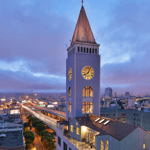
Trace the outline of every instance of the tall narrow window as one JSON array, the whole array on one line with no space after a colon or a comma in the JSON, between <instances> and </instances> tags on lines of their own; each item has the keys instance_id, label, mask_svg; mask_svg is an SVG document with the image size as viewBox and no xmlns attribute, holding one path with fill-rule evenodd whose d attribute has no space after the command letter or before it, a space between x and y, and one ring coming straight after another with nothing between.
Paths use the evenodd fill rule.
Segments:
<instances>
[{"instance_id":1,"label":"tall narrow window","mask_svg":"<svg viewBox=\"0 0 150 150\"><path fill-rule=\"evenodd\" d=\"M105 142L101 141L101 149L99 150L104 150L104 143Z\"/></svg>"},{"instance_id":2,"label":"tall narrow window","mask_svg":"<svg viewBox=\"0 0 150 150\"><path fill-rule=\"evenodd\" d=\"M83 48L81 46L81 52L83 52Z\"/></svg>"},{"instance_id":3,"label":"tall narrow window","mask_svg":"<svg viewBox=\"0 0 150 150\"><path fill-rule=\"evenodd\" d=\"M71 132L73 132L73 125L71 125L70 128Z\"/></svg>"},{"instance_id":4,"label":"tall narrow window","mask_svg":"<svg viewBox=\"0 0 150 150\"><path fill-rule=\"evenodd\" d=\"M94 49L92 49L92 53L94 54Z\"/></svg>"},{"instance_id":5,"label":"tall narrow window","mask_svg":"<svg viewBox=\"0 0 150 150\"><path fill-rule=\"evenodd\" d=\"M67 145L64 141L63 144L64 142L63 150L67 150Z\"/></svg>"},{"instance_id":6,"label":"tall narrow window","mask_svg":"<svg viewBox=\"0 0 150 150\"><path fill-rule=\"evenodd\" d=\"M68 112L71 113L72 109L72 103L70 102L68 102Z\"/></svg>"},{"instance_id":7,"label":"tall narrow window","mask_svg":"<svg viewBox=\"0 0 150 150\"><path fill-rule=\"evenodd\" d=\"M68 97L71 97L71 87L69 87L68 90Z\"/></svg>"},{"instance_id":8,"label":"tall narrow window","mask_svg":"<svg viewBox=\"0 0 150 150\"><path fill-rule=\"evenodd\" d=\"M84 54L85 52L85 46L84 48Z\"/></svg>"},{"instance_id":9,"label":"tall narrow window","mask_svg":"<svg viewBox=\"0 0 150 150\"><path fill-rule=\"evenodd\" d=\"M109 143L106 139L105 141L105 150L108 150L109 148Z\"/></svg>"},{"instance_id":10,"label":"tall narrow window","mask_svg":"<svg viewBox=\"0 0 150 150\"><path fill-rule=\"evenodd\" d=\"M91 49L90 47L90 52L88 53L91 53Z\"/></svg>"},{"instance_id":11,"label":"tall narrow window","mask_svg":"<svg viewBox=\"0 0 150 150\"><path fill-rule=\"evenodd\" d=\"M79 46L78 48L78 52L80 52Z\"/></svg>"},{"instance_id":12,"label":"tall narrow window","mask_svg":"<svg viewBox=\"0 0 150 150\"><path fill-rule=\"evenodd\" d=\"M87 49L87 54L88 52L88 47Z\"/></svg>"},{"instance_id":13,"label":"tall narrow window","mask_svg":"<svg viewBox=\"0 0 150 150\"><path fill-rule=\"evenodd\" d=\"M83 90L83 95L82 93L83 97L93 97L93 90L90 86L86 86Z\"/></svg>"},{"instance_id":14,"label":"tall narrow window","mask_svg":"<svg viewBox=\"0 0 150 150\"><path fill-rule=\"evenodd\" d=\"M60 147L61 145L61 139L58 135L58 143Z\"/></svg>"},{"instance_id":15,"label":"tall narrow window","mask_svg":"<svg viewBox=\"0 0 150 150\"><path fill-rule=\"evenodd\" d=\"M76 129L76 134L80 135L80 130L78 126Z\"/></svg>"},{"instance_id":16,"label":"tall narrow window","mask_svg":"<svg viewBox=\"0 0 150 150\"><path fill-rule=\"evenodd\" d=\"M97 49L95 49L95 54L97 54Z\"/></svg>"}]
</instances>

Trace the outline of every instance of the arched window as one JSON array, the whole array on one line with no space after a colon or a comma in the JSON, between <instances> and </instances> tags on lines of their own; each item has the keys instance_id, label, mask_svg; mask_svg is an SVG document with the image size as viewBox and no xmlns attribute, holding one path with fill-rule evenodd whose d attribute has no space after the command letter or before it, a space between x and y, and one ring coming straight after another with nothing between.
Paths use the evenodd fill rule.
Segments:
<instances>
[{"instance_id":1,"label":"arched window","mask_svg":"<svg viewBox=\"0 0 150 150\"><path fill-rule=\"evenodd\" d=\"M68 97L71 97L71 87L69 87L68 90Z\"/></svg>"},{"instance_id":2,"label":"arched window","mask_svg":"<svg viewBox=\"0 0 150 150\"><path fill-rule=\"evenodd\" d=\"M83 52L83 48L81 46L81 52Z\"/></svg>"},{"instance_id":3,"label":"arched window","mask_svg":"<svg viewBox=\"0 0 150 150\"><path fill-rule=\"evenodd\" d=\"M85 52L85 46L84 48L84 54Z\"/></svg>"},{"instance_id":4,"label":"arched window","mask_svg":"<svg viewBox=\"0 0 150 150\"><path fill-rule=\"evenodd\" d=\"M87 49L87 54L88 52L88 47Z\"/></svg>"},{"instance_id":5,"label":"arched window","mask_svg":"<svg viewBox=\"0 0 150 150\"><path fill-rule=\"evenodd\" d=\"M86 86L83 90L83 95L82 93L83 97L93 97L93 90L90 86Z\"/></svg>"}]
</instances>

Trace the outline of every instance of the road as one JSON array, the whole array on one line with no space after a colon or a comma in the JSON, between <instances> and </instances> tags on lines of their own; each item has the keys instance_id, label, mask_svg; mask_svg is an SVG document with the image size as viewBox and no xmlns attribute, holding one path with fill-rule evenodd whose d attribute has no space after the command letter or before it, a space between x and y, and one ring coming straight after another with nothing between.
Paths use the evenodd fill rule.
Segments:
<instances>
[{"instance_id":1,"label":"road","mask_svg":"<svg viewBox=\"0 0 150 150\"><path fill-rule=\"evenodd\" d=\"M22 105L22 108L26 109L26 110L32 114L34 116L40 120L44 122L44 125L45 123L48 127L52 128L56 133L57 124L57 120L49 117L45 115L44 115L41 113L35 110L33 110L30 108L26 106Z\"/></svg>"}]
</instances>

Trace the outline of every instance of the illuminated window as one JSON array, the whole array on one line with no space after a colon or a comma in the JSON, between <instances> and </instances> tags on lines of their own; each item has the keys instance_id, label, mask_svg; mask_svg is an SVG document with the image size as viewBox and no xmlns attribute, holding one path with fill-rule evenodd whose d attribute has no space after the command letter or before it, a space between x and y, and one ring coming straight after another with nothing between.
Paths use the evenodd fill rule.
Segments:
<instances>
[{"instance_id":1,"label":"illuminated window","mask_svg":"<svg viewBox=\"0 0 150 150\"><path fill-rule=\"evenodd\" d=\"M80 130L78 126L76 129L76 134L80 135L78 134L80 134Z\"/></svg>"},{"instance_id":2,"label":"illuminated window","mask_svg":"<svg viewBox=\"0 0 150 150\"><path fill-rule=\"evenodd\" d=\"M71 132L73 132L73 125L71 125Z\"/></svg>"},{"instance_id":3,"label":"illuminated window","mask_svg":"<svg viewBox=\"0 0 150 150\"><path fill-rule=\"evenodd\" d=\"M71 87L69 87L68 90L68 97L71 97Z\"/></svg>"},{"instance_id":4,"label":"illuminated window","mask_svg":"<svg viewBox=\"0 0 150 150\"><path fill-rule=\"evenodd\" d=\"M143 144L143 149L145 149L145 144Z\"/></svg>"},{"instance_id":5,"label":"illuminated window","mask_svg":"<svg viewBox=\"0 0 150 150\"><path fill-rule=\"evenodd\" d=\"M83 97L93 97L93 90L90 86L86 86L83 90Z\"/></svg>"},{"instance_id":6,"label":"illuminated window","mask_svg":"<svg viewBox=\"0 0 150 150\"><path fill-rule=\"evenodd\" d=\"M106 139L105 141L105 150L108 150L109 148L109 143Z\"/></svg>"},{"instance_id":7,"label":"illuminated window","mask_svg":"<svg viewBox=\"0 0 150 150\"><path fill-rule=\"evenodd\" d=\"M72 104L71 102L68 102L68 112L71 113L72 109L71 110Z\"/></svg>"},{"instance_id":8,"label":"illuminated window","mask_svg":"<svg viewBox=\"0 0 150 150\"><path fill-rule=\"evenodd\" d=\"M83 102L82 113L93 113L93 102Z\"/></svg>"},{"instance_id":9,"label":"illuminated window","mask_svg":"<svg viewBox=\"0 0 150 150\"><path fill-rule=\"evenodd\" d=\"M105 142L101 141L101 150L104 150L104 143Z\"/></svg>"}]
</instances>

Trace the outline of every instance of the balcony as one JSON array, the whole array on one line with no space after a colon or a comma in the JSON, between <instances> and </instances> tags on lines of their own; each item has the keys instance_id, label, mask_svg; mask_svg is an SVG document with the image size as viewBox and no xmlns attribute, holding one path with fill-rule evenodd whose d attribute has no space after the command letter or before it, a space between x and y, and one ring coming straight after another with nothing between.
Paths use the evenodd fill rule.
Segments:
<instances>
[{"instance_id":1,"label":"balcony","mask_svg":"<svg viewBox=\"0 0 150 150\"><path fill-rule=\"evenodd\" d=\"M80 141L74 139L69 135L68 126L68 122L66 121L58 121L57 124L57 128L61 130L62 131L62 135L71 143L78 149L81 150L96 150L95 146L91 143L88 143Z\"/></svg>"},{"instance_id":2,"label":"balcony","mask_svg":"<svg viewBox=\"0 0 150 150\"><path fill-rule=\"evenodd\" d=\"M82 149L87 150L96 150L96 148L92 145L84 142L78 141L72 138L68 135L64 134L64 137L70 142L77 148L80 150L84 150Z\"/></svg>"}]
</instances>

